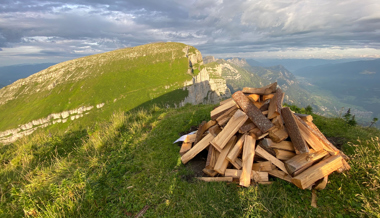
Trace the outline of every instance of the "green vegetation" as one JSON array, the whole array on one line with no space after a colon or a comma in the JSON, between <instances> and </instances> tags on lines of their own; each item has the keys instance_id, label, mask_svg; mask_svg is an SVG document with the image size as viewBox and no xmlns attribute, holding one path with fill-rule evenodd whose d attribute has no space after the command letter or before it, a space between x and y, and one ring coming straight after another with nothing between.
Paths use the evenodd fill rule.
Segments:
<instances>
[{"instance_id":1,"label":"green vegetation","mask_svg":"<svg viewBox=\"0 0 380 218\"><path fill-rule=\"evenodd\" d=\"M179 109L165 108L155 105L144 108L140 108L127 112L120 111L114 113L107 122L98 122L90 127L84 127L53 133L43 130L9 145L0 145L0 217L133 217L148 204L149 208L144 217L348 217L352 216L367 217L379 217L380 213L379 201L380 197L379 183L380 179L380 130L347 125L342 118L329 118L313 115L315 123L325 135L341 145L345 153L351 157L350 163L352 170L341 174L335 173L329 177L329 182L326 189L318 192L317 208L310 207L311 191L301 190L285 181L274 179L274 184L242 188L234 184L200 182L193 178L195 173L190 166L181 164L178 145L171 143L179 137L181 132L185 132L202 121L210 119L209 113L215 105L195 106L188 105Z\"/></svg>"},{"instance_id":2,"label":"green vegetation","mask_svg":"<svg viewBox=\"0 0 380 218\"><path fill-rule=\"evenodd\" d=\"M48 69L49 73L63 73L57 82L48 80L34 83L28 83L18 89L15 99L0 105L0 131L16 127L20 124L24 124L33 120L47 117L50 113L56 113L77 108L81 106L94 106L101 103L106 103L102 114L89 115L89 120L95 119L99 120L104 119L117 109L129 110L146 103L164 103L172 105L177 104L187 96L187 91L182 91L183 83L187 80L191 80L191 75L187 74L188 67L188 60L182 50L186 45L179 43L156 43L130 48L122 49L106 53L90 56L59 64ZM157 102L157 98L169 93L176 94L159 99L168 101ZM25 90L35 90L40 88L40 92L24 93ZM51 84L55 84L53 90L46 87ZM191 52L196 48L190 47Z\"/></svg>"}]
</instances>

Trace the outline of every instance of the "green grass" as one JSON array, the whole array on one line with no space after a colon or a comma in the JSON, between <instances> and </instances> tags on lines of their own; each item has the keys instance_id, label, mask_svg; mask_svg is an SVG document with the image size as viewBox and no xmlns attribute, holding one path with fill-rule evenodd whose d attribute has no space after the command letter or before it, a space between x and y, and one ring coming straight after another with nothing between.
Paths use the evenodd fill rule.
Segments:
<instances>
[{"instance_id":1,"label":"green grass","mask_svg":"<svg viewBox=\"0 0 380 218\"><path fill-rule=\"evenodd\" d=\"M314 121L327 136L340 137L343 142L343 150L351 159L352 170L341 174L335 173L331 175L326 189L318 192L318 209L310 207L311 191L301 190L287 182L274 178L274 184L242 188L234 184L201 182L193 179L194 172L181 163L178 145L172 143L183 132L205 120L209 120L209 113L214 105L196 106L188 105L180 109L166 108L155 105L150 107L135 109L128 112L116 111L107 122L98 122L90 127L73 129L69 128L66 132L50 133L46 130L41 130L29 137L24 138L10 145L0 145L0 217L126 217L134 216L147 205L150 206L144 217L349 217L353 216L366 217L380 217L379 201L380 159L379 131L374 128L351 127L346 125L339 119L331 119L315 115Z\"/></svg>"},{"instance_id":2,"label":"green grass","mask_svg":"<svg viewBox=\"0 0 380 218\"><path fill-rule=\"evenodd\" d=\"M33 120L47 117L50 113L56 113L77 108L81 106L89 106L104 103L109 108L108 113L98 114L92 118L101 119L109 116L114 111L120 108L124 110L133 108L169 93L176 93L182 89L184 81L191 80L191 76L187 74L188 67L188 60L182 50L186 45L179 43L158 43L123 49L73 60L51 67L47 71L51 73L64 72L60 78L55 82L48 79L39 83L28 83L17 89L16 98L0 106L0 131L16 127L20 124L24 124ZM159 103L178 104L187 94L184 90L182 95L171 96L170 101ZM124 104L113 104L114 99L123 99ZM56 83L55 88L48 90L47 86L52 82ZM28 90L35 90L40 88L39 92L24 93ZM135 54L139 54L135 57L128 57Z\"/></svg>"}]
</instances>

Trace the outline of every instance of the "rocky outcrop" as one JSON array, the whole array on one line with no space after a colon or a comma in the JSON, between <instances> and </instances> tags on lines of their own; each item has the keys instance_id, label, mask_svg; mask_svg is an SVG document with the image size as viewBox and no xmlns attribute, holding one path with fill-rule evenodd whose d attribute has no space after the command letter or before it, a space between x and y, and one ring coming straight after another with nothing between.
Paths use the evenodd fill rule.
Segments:
<instances>
[{"instance_id":1,"label":"rocky outcrop","mask_svg":"<svg viewBox=\"0 0 380 218\"><path fill-rule=\"evenodd\" d=\"M93 110L94 106L84 106L71 110L65 111L58 113L54 113L49 115L45 118L37 119L25 124L21 125L17 128L4 131L0 133L0 143L12 143L18 139L31 134L39 128L44 128L51 125L58 123L65 123L68 119L73 120L78 119L88 114L88 111ZM98 109L104 106L106 103L102 103L97 105L96 106Z\"/></svg>"},{"instance_id":2,"label":"rocky outcrop","mask_svg":"<svg viewBox=\"0 0 380 218\"><path fill-rule=\"evenodd\" d=\"M214 104L225 98L229 98L231 96L231 92L228 88L224 79L211 79L208 71L204 67L197 76L193 77L192 81L187 81L184 85L184 89L188 90L189 95L180 103L180 107L188 103L193 104Z\"/></svg>"},{"instance_id":3,"label":"rocky outcrop","mask_svg":"<svg viewBox=\"0 0 380 218\"><path fill-rule=\"evenodd\" d=\"M216 62L218 59L213 56L205 56L203 59L203 63L206 64L213 62Z\"/></svg>"}]
</instances>

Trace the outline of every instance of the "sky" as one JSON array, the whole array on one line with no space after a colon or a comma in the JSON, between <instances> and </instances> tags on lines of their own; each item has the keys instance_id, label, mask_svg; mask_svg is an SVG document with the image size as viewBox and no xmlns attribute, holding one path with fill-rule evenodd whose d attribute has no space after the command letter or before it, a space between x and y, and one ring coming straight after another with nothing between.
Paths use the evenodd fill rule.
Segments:
<instances>
[{"instance_id":1,"label":"sky","mask_svg":"<svg viewBox=\"0 0 380 218\"><path fill-rule=\"evenodd\" d=\"M233 0L227 1L217 0L63 0L50 1L46 0L0 0L0 66L29 63L59 62L93 54L160 41L180 42L191 45L199 49L203 55L213 55L220 58L237 57L257 59L270 58L322 58L327 59L362 58L380 58L380 0Z\"/></svg>"}]
</instances>

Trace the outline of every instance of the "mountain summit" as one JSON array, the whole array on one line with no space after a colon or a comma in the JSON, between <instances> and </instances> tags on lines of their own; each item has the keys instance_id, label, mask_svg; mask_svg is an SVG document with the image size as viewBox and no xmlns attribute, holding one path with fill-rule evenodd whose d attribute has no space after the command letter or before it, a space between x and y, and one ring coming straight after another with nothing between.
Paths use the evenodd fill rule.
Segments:
<instances>
[{"instance_id":1,"label":"mountain summit","mask_svg":"<svg viewBox=\"0 0 380 218\"><path fill-rule=\"evenodd\" d=\"M180 43L171 43L154 43L130 48L126 48L64 62L50 67L26 78L18 80L12 84L0 89L0 132L0 141L13 141L21 136L30 134L38 128L52 125L58 123L65 123L64 125L71 125L71 121L82 119L81 124L91 123L95 120L106 119L116 110L121 109L127 111L137 107L152 104L159 104L169 106L178 107L188 103L194 104L205 103L214 103L231 94L223 80L210 79L207 71L204 67L201 53L193 47Z\"/></svg>"}]
</instances>

